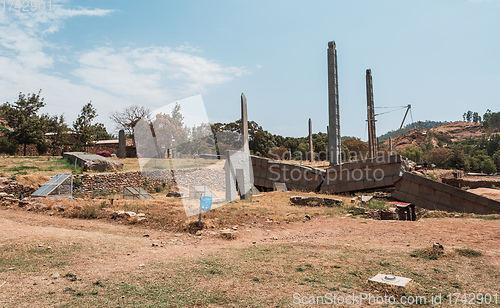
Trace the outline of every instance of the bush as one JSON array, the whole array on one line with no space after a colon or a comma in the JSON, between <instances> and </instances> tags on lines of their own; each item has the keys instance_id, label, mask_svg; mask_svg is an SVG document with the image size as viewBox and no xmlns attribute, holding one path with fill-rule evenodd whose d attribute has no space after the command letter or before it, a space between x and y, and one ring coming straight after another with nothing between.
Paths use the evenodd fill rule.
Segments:
<instances>
[{"instance_id":1,"label":"bush","mask_svg":"<svg viewBox=\"0 0 500 308\"><path fill-rule=\"evenodd\" d=\"M18 151L18 144L16 140L12 139L10 139L6 136L1 136L0 139L0 153L4 153L6 154L13 155L17 153Z\"/></svg>"},{"instance_id":2,"label":"bush","mask_svg":"<svg viewBox=\"0 0 500 308\"><path fill-rule=\"evenodd\" d=\"M37 144L37 148L39 155L42 155L46 153L49 149L49 144L46 142L42 142Z\"/></svg>"},{"instance_id":3,"label":"bush","mask_svg":"<svg viewBox=\"0 0 500 308\"><path fill-rule=\"evenodd\" d=\"M105 157L111 157L111 153L108 151L100 151L95 154Z\"/></svg>"},{"instance_id":4,"label":"bush","mask_svg":"<svg viewBox=\"0 0 500 308\"><path fill-rule=\"evenodd\" d=\"M490 174L494 173L497 169L495 164L491 158L487 158L481 162L480 167L481 165L481 170L485 173Z\"/></svg>"}]
</instances>

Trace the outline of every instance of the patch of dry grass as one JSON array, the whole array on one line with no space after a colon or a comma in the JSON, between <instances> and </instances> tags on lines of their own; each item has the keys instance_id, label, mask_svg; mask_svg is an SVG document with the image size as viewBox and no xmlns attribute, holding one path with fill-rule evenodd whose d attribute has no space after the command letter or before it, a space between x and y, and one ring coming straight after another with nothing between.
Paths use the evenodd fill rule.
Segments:
<instances>
[{"instance_id":1,"label":"patch of dry grass","mask_svg":"<svg viewBox=\"0 0 500 308\"><path fill-rule=\"evenodd\" d=\"M120 210L146 214L146 220L140 221L135 220L119 221L134 224L138 223L143 226L177 232L182 231L188 231L190 224L198 221L198 215L186 217L184 206L181 199L169 198L157 195L154 200L130 200L118 199L110 200L114 198L122 198L118 195L114 195L107 198L95 199L68 199L64 198L58 199L35 199L36 202L46 204L48 208L36 211L73 218L90 219L110 219L110 212ZM206 228L214 227L220 229L243 224L250 224L256 221L263 223L268 222L268 227L276 226L280 224L303 220L306 215L310 217L333 216L345 213L353 206L349 197L336 197L344 200L344 204L331 207L292 206L289 199L291 195L314 196L324 196L312 193L300 193L268 192L258 197L254 197L250 200L243 200L232 202L211 210L202 214L202 220ZM60 206L65 208L61 211L57 210ZM328 197L332 195L323 195Z\"/></svg>"},{"instance_id":2,"label":"patch of dry grass","mask_svg":"<svg viewBox=\"0 0 500 308\"><path fill-rule=\"evenodd\" d=\"M302 296L323 296L327 293L338 295L369 293L378 296L393 295L397 298L403 295L426 296L430 298L439 294L462 293L494 292L495 282L498 282L497 265L486 263L478 269L477 262L457 255L441 260L428 260L411 258L403 252L394 254L382 249L369 249L359 245L346 246L334 244L293 243L271 245L254 245L242 248L230 248L193 258L187 256L176 261L158 260L149 263L140 271L116 271L111 275L104 275L98 280L79 280L65 279L57 282L57 287L48 289L33 288L30 294L22 297L23 301L37 305L58 302L73 306L144 306L167 307L259 307L292 306L295 294ZM411 278L415 282L406 290L386 288L371 284L366 280L379 273L389 274ZM86 273L74 270L69 263L58 267L62 273L72 273L67 277L85 277ZM87 257L89 247L79 247L78 252L81 258ZM11 249L10 258L14 258L17 252Z\"/></svg>"},{"instance_id":3,"label":"patch of dry grass","mask_svg":"<svg viewBox=\"0 0 500 308\"><path fill-rule=\"evenodd\" d=\"M28 175L28 177L39 176L43 177L52 176L61 173L71 173L74 169L74 165L68 161L59 157L48 157L44 156L36 157L26 157L10 156L0 155L0 177L5 177L10 178L14 177L21 180ZM77 166L77 171L81 173L81 167Z\"/></svg>"}]
</instances>

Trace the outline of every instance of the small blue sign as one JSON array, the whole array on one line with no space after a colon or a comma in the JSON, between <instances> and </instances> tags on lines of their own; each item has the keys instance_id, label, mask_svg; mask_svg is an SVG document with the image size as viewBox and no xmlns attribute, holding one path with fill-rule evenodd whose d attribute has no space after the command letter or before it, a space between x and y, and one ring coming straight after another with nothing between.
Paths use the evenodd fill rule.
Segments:
<instances>
[{"instance_id":1,"label":"small blue sign","mask_svg":"<svg viewBox=\"0 0 500 308\"><path fill-rule=\"evenodd\" d=\"M211 209L212 201L212 197L208 196L202 196L200 202L201 202L200 206L203 211L209 211Z\"/></svg>"}]
</instances>

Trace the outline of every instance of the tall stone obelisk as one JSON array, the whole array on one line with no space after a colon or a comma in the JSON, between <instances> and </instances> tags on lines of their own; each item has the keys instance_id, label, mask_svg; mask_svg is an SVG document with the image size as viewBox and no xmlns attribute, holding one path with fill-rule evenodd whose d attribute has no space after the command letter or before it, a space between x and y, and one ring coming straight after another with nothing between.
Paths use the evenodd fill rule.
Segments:
<instances>
[{"instance_id":1,"label":"tall stone obelisk","mask_svg":"<svg viewBox=\"0 0 500 308\"><path fill-rule=\"evenodd\" d=\"M312 121L310 117L309 120L309 155L309 161L312 162L314 161L313 141L312 134Z\"/></svg>"},{"instance_id":2,"label":"tall stone obelisk","mask_svg":"<svg viewBox=\"0 0 500 308\"><path fill-rule=\"evenodd\" d=\"M376 157L377 150L377 146L375 124L374 102L373 93L373 84L372 80L371 69L366 69L366 81L367 103L367 112L368 134L369 157L372 158Z\"/></svg>"},{"instance_id":3,"label":"tall stone obelisk","mask_svg":"<svg viewBox=\"0 0 500 308\"><path fill-rule=\"evenodd\" d=\"M327 58L328 66L328 98L329 120L329 141L328 139L329 147L328 151L330 162L330 166L336 165L341 163L340 119L339 108L338 79L337 53L336 46L334 41L329 41L328 44Z\"/></svg>"},{"instance_id":4,"label":"tall stone obelisk","mask_svg":"<svg viewBox=\"0 0 500 308\"><path fill-rule=\"evenodd\" d=\"M249 147L249 142L248 125L247 104L246 98L243 92L241 95L241 130L243 142L243 151L248 154L250 154Z\"/></svg>"},{"instance_id":5,"label":"tall stone obelisk","mask_svg":"<svg viewBox=\"0 0 500 308\"><path fill-rule=\"evenodd\" d=\"M121 158L126 158L126 142L125 133L123 129L119 131L119 142L118 157Z\"/></svg>"}]
</instances>

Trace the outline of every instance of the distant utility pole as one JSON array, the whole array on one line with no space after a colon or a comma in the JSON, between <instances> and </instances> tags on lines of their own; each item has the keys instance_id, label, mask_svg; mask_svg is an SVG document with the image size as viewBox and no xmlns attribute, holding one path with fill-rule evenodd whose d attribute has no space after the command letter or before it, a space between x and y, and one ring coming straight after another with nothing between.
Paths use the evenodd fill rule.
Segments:
<instances>
[{"instance_id":1,"label":"distant utility pole","mask_svg":"<svg viewBox=\"0 0 500 308\"><path fill-rule=\"evenodd\" d=\"M375 119L374 107L373 88L373 84L372 80L371 69L366 69L366 80L367 102L367 112L368 134L369 157L372 158L376 157L377 149L377 143L375 125L376 120Z\"/></svg>"}]
</instances>

